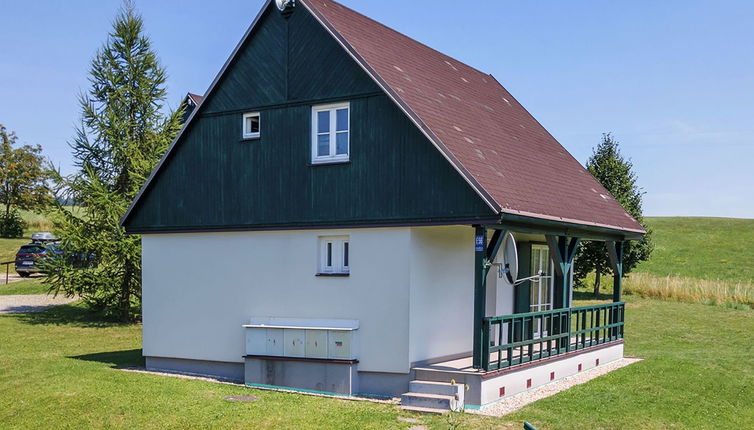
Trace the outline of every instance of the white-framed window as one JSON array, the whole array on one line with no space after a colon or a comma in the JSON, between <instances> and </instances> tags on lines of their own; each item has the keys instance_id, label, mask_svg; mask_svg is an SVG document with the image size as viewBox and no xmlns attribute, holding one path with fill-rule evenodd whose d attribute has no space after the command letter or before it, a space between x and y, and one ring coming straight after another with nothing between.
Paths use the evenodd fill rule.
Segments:
<instances>
[{"instance_id":1,"label":"white-framed window","mask_svg":"<svg viewBox=\"0 0 754 430\"><path fill-rule=\"evenodd\" d=\"M349 253L350 251L349 236L323 236L319 238L320 245L319 266L319 274L333 274L346 275L350 273Z\"/></svg>"},{"instance_id":2,"label":"white-framed window","mask_svg":"<svg viewBox=\"0 0 754 430\"><path fill-rule=\"evenodd\" d=\"M345 162L349 160L350 144L350 103L342 103L312 106L312 163L322 163Z\"/></svg>"},{"instance_id":3,"label":"white-framed window","mask_svg":"<svg viewBox=\"0 0 754 430\"><path fill-rule=\"evenodd\" d=\"M243 139L255 139L260 137L260 112L254 112L252 113L246 113L243 115L242 128L242 135Z\"/></svg>"}]
</instances>

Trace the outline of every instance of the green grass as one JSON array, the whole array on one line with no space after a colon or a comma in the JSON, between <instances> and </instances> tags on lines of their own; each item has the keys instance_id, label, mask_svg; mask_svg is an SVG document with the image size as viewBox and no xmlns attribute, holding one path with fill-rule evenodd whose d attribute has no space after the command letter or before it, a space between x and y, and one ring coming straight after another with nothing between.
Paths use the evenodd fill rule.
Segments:
<instances>
[{"instance_id":1,"label":"green grass","mask_svg":"<svg viewBox=\"0 0 754 430\"><path fill-rule=\"evenodd\" d=\"M754 219L710 218L688 217L654 217L645 219L654 232L655 250L649 261L640 264L634 271L649 273L658 276L676 276L710 280L718 280L754 284L754 223Z\"/></svg>"},{"instance_id":2,"label":"green grass","mask_svg":"<svg viewBox=\"0 0 754 430\"><path fill-rule=\"evenodd\" d=\"M754 312L729 309L720 307L627 297L626 356L639 356L645 360L530 405L510 417L516 419L526 419L542 428L664 429L669 428L754 428L754 409L750 406L754 395L754 344L750 335L754 327Z\"/></svg>"},{"instance_id":3,"label":"green grass","mask_svg":"<svg viewBox=\"0 0 754 430\"><path fill-rule=\"evenodd\" d=\"M115 366L143 366L141 354L141 327L137 325L121 325L100 321L80 306L60 306L38 314L0 315L0 336L3 352L0 356L0 421L2 429L27 428L140 428L219 428L292 429L312 428L369 429L407 429L409 425L396 419L400 416L410 416L392 405L350 401L259 390L237 386L120 371ZM491 418L465 414L458 416L466 428L521 428L519 423L504 422ZM447 418L414 416L432 428L447 428ZM256 395L261 400L251 403L231 403L222 398L231 395Z\"/></svg>"},{"instance_id":4,"label":"green grass","mask_svg":"<svg viewBox=\"0 0 754 430\"><path fill-rule=\"evenodd\" d=\"M0 420L3 428L274 428L287 429L328 428L406 429L412 425L396 420L400 416L412 416L430 429L449 429L448 418L407 414L395 406L281 393L199 381L120 371L116 367L142 365L140 326L104 322L78 306L58 306L40 314L0 315L0 336L3 348L0 357ZM530 405L511 416L500 418L482 417L466 413L452 416L461 429L520 428L523 420L529 420L540 429L577 429L754 428L754 342L750 341L754 326L754 312L694 304L629 298L626 334L626 355L643 357L645 360ZM222 400L228 395L255 395L261 400L251 403L233 403Z\"/></svg>"},{"instance_id":5,"label":"green grass","mask_svg":"<svg viewBox=\"0 0 754 430\"><path fill-rule=\"evenodd\" d=\"M47 289L41 282L41 278L13 282L6 285L5 283L5 275L4 272L0 278L0 296L5 295L18 295L41 294L47 294Z\"/></svg>"},{"instance_id":6,"label":"green grass","mask_svg":"<svg viewBox=\"0 0 754 430\"><path fill-rule=\"evenodd\" d=\"M20 210L19 213L24 220L27 224L27 230L34 232L39 231L51 231L53 228L53 223L46 215L30 211Z\"/></svg>"}]
</instances>

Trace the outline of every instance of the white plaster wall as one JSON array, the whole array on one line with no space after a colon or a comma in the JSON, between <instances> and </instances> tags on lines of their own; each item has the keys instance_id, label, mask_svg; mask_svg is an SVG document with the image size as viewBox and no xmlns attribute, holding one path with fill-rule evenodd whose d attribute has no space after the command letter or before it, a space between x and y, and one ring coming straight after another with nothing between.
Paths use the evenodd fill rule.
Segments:
<instances>
[{"instance_id":1,"label":"white plaster wall","mask_svg":"<svg viewBox=\"0 0 754 430\"><path fill-rule=\"evenodd\" d=\"M171 234L143 236L143 347L145 356L166 357L232 362L241 362L244 351L244 332L241 326L252 317L342 318L359 320L359 371L409 372L409 268L412 232L409 228L386 229ZM345 278L316 277L319 235L350 235L350 276ZM454 287L468 289L464 294L455 292L453 297L464 298L457 306L464 314L471 309L470 285L453 283ZM465 333L470 347L470 325L461 330L452 330L451 334ZM471 319L458 314L459 321L470 324ZM437 278L453 278L445 274L436 273ZM433 308L429 302L421 311ZM447 350L448 344L436 350Z\"/></svg>"},{"instance_id":2,"label":"white plaster wall","mask_svg":"<svg viewBox=\"0 0 754 430\"><path fill-rule=\"evenodd\" d=\"M417 227L411 229L411 284L410 299L411 303L409 320L410 328L410 360L413 362L462 353L470 352L472 348L474 285L473 265L474 261L474 230L467 226L453 226L449 227Z\"/></svg>"}]
</instances>

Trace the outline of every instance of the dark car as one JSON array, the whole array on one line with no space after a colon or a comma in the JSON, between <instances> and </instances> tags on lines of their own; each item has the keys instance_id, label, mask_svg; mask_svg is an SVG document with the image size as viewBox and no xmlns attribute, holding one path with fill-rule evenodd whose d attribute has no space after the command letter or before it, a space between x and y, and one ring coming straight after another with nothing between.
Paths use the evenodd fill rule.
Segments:
<instances>
[{"instance_id":1,"label":"dark car","mask_svg":"<svg viewBox=\"0 0 754 430\"><path fill-rule=\"evenodd\" d=\"M15 271L22 277L27 277L34 273L39 273L41 270L38 263L42 260L51 256L63 254L61 250L57 248L55 243L33 242L22 246L16 254L15 263Z\"/></svg>"}]
</instances>

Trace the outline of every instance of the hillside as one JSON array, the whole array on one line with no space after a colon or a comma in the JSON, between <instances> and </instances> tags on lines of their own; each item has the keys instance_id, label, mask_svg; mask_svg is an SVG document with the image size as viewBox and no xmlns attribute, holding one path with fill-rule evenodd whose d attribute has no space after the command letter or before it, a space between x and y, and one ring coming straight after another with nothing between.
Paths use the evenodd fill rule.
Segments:
<instances>
[{"instance_id":1,"label":"hillside","mask_svg":"<svg viewBox=\"0 0 754 430\"><path fill-rule=\"evenodd\" d=\"M683 217L650 217L645 219L653 231L655 250L650 260L642 263L634 270L658 276L666 276L670 275L690 278L754 284L754 219Z\"/></svg>"}]
</instances>

